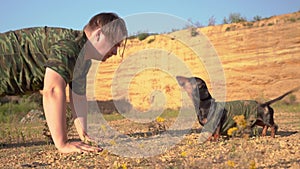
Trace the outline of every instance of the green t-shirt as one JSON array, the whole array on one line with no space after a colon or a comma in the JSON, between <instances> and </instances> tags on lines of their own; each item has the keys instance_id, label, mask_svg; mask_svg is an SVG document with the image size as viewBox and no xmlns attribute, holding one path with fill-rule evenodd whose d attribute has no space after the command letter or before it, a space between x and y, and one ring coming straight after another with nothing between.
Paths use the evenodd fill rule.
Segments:
<instances>
[{"instance_id":1,"label":"green t-shirt","mask_svg":"<svg viewBox=\"0 0 300 169\"><path fill-rule=\"evenodd\" d=\"M45 71L45 68L48 67L60 74L67 84L71 84L71 88L78 94L85 94L86 80L86 75L89 69L91 62L90 60L84 60L84 50L82 50L87 39L83 32L70 29L45 27L37 27L35 28L30 28L7 32L0 34L0 63L1 67L0 72L0 96L7 95L14 95L23 94L40 90L43 88L43 83Z\"/></svg>"}]
</instances>

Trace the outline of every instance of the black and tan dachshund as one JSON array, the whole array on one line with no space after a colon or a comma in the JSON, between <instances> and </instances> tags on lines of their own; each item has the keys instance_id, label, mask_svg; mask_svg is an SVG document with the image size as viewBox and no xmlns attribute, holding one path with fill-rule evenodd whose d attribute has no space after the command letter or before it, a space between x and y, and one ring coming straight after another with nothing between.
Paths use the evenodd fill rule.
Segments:
<instances>
[{"instance_id":1,"label":"black and tan dachshund","mask_svg":"<svg viewBox=\"0 0 300 169\"><path fill-rule=\"evenodd\" d=\"M275 102L280 100L289 94L298 90L300 87L294 89L272 100L268 101L264 103L259 103L254 100L241 100L225 102L216 102L209 92L205 81L200 78L196 77L189 77L177 76L176 78L179 84L187 93L192 100L196 111L198 120L201 125L204 126L202 130L210 133L214 136L208 138L209 140L213 139L215 140L219 139L221 133L226 133L229 128L236 126L236 124L232 117L239 115L244 115L245 119L249 122L250 129L256 125L263 127L262 136L266 136L267 130L269 126L271 129L271 135L274 139L278 126L274 122L274 110L270 105Z\"/></svg>"}]
</instances>

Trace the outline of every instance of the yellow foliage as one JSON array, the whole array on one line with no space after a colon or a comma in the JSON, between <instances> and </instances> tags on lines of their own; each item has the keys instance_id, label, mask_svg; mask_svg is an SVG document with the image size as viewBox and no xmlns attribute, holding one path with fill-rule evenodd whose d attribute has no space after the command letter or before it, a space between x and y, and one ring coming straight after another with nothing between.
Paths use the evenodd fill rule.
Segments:
<instances>
[{"instance_id":1,"label":"yellow foliage","mask_svg":"<svg viewBox=\"0 0 300 169\"><path fill-rule=\"evenodd\" d=\"M228 129L227 133L230 137L231 136L239 129L237 127L233 127L229 129Z\"/></svg>"},{"instance_id":2,"label":"yellow foliage","mask_svg":"<svg viewBox=\"0 0 300 169\"><path fill-rule=\"evenodd\" d=\"M239 115L234 117L233 116L233 120L237 123L238 126L242 128L246 128L247 124L246 120L245 119L244 115Z\"/></svg>"},{"instance_id":3,"label":"yellow foliage","mask_svg":"<svg viewBox=\"0 0 300 169\"><path fill-rule=\"evenodd\" d=\"M182 151L180 155L183 157L186 157L187 156L187 152L183 151L183 153Z\"/></svg>"},{"instance_id":4,"label":"yellow foliage","mask_svg":"<svg viewBox=\"0 0 300 169\"><path fill-rule=\"evenodd\" d=\"M235 163L233 161L229 160L228 159L227 164L229 167L235 167Z\"/></svg>"},{"instance_id":5,"label":"yellow foliage","mask_svg":"<svg viewBox=\"0 0 300 169\"><path fill-rule=\"evenodd\" d=\"M114 167L112 168L121 169L127 169L128 168L126 163L121 163L117 161L115 161L113 165Z\"/></svg>"},{"instance_id":6,"label":"yellow foliage","mask_svg":"<svg viewBox=\"0 0 300 169\"><path fill-rule=\"evenodd\" d=\"M165 121L165 119L161 117L157 117L156 120L156 122L161 123Z\"/></svg>"},{"instance_id":7,"label":"yellow foliage","mask_svg":"<svg viewBox=\"0 0 300 169\"><path fill-rule=\"evenodd\" d=\"M249 169L256 169L256 164L254 160L253 160L250 162Z\"/></svg>"},{"instance_id":8,"label":"yellow foliage","mask_svg":"<svg viewBox=\"0 0 300 169\"><path fill-rule=\"evenodd\" d=\"M122 169L127 169L127 165L125 164L123 164L121 165Z\"/></svg>"}]
</instances>

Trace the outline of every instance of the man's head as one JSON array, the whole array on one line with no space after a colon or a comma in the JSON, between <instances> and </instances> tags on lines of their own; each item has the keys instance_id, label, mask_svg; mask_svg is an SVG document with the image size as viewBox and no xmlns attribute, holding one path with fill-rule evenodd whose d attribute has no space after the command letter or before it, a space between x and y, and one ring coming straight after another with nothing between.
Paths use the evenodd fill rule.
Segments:
<instances>
[{"instance_id":1,"label":"man's head","mask_svg":"<svg viewBox=\"0 0 300 169\"><path fill-rule=\"evenodd\" d=\"M124 20L114 13L101 13L92 17L88 23L84 28L84 32L85 32L89 40L93 46L101 56L101 58L97 57L95 59L104 61L113 55L117 55L117 51L124 39L125 39L126 42L126 38L128 34L126 26Z\"/></svg>"}]
</instances>

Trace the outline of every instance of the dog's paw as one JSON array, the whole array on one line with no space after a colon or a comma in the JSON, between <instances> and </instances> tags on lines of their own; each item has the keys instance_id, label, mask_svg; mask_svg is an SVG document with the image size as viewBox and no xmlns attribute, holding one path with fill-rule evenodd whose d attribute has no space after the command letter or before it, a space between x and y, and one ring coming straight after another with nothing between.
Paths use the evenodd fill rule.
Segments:
<instances>
[{"instance_id":1,"label":"dog's paw","mask_svg":"<svg viewBox=\"0 0 300 169\"><path fill-rule=\"evenodd\" d=\"M199 141L201 143L205 143L207 141L211 140L212 136L212 133L207 132L203 132L200 134Z\"/></svg>"}]
</instances>

